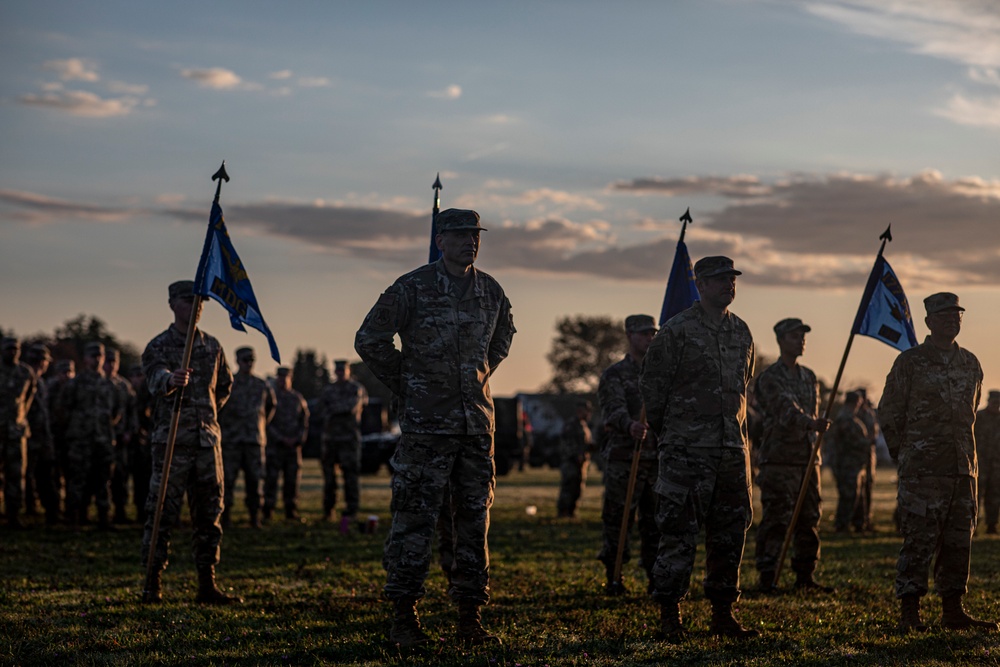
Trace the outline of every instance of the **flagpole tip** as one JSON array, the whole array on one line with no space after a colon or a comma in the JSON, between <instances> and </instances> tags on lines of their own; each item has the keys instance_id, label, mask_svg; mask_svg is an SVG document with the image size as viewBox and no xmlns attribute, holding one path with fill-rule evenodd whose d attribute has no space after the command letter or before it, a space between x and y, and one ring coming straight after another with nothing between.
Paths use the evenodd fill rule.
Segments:
<instances>
[{"instance_id":1,"label":"flagpole tip","mask_svg":"<svg viewBox=\"0 0 1000 667\"><path fill-rule=\"evenodd\" d=\"M230 182L230 178L226 170L225 163L224 159L219 169L212 177L212 182L220 179Z\"/></svg>"},{"instance_id":2,"label":"flagpole tip","mask_svg":"<svg viewBox=\"0 0 1000 667\"><path fill-rule=\"evenodd\" d=\"M692 223L693 219L690 214L690 208L688 207L683 215L679 219L679 221L687 223Z\"/></svg>"},{"instance_id":3,"label":"flagpole tip","mask_svg":"<svg viewBox=\"0 0 1000 667\"><path fill-rule=\"evenodd\" d=\"M892 241L891 228L891 224L889 224L886 229L884 233L878 239L883 240L890 242Z\"/></svg>"},{"instance_id":4,"label":"flagpole tip","mask_svg":"<svg viewBox=\"0 0 1000 667\"><path fill-rule=\"evenodd\" d=\"M432 189L438 190L443 189L443 185L441 183L440 178L440 174L438 171L436 179L433 185L432 184Z\"/></svg>"}]
</instances>

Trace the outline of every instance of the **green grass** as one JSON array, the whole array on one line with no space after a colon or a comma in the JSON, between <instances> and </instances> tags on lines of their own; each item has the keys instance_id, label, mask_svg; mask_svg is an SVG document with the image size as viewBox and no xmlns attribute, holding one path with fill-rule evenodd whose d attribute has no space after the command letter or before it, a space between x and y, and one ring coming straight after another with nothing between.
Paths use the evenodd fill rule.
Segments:
<instances>
[{"instance_id":1,"label":"green grass","mask_svg":"<svg viewBox=\"0 0 1000 667\"><path fill-rule=\"evenodd\" d=\"M941 605L933 595L925 599L925 618L935 626L926 635L901 635L896 629L896 604L891 588L900 541L889 523L895 500L891 470L881 470L877 490L877 535L858 538L830 532L836 489L827 475L822 558L817 577L838 588L834 595L808 596L795 593L762 597L751 592L757 577L752 569L753 531L749 534L742 578L747 592L738 604L740 620L761 630L762 638L740 644L708 635L708 605L698 584L703 575L703 551L696 567L691 595L681 608L693 635L678 647L655 641L659 610L644 593L645 579L634 562L624 572L630 595L611 599L600 594L604 568L594 559L600 546L600 478L592 472L578 520L555 519L558 474L548 469L514 473L499 480L490 533L494 601L484 609L485 625L503 638L503 648L464 650L451 641L458 612L444 593L444 576L433 566L420 610L426 629L440 642L426 654L402 654L387 642L391 607L378 596L384 580L380 554L388 523L388 475L363 478L362 513L380 515L379 533L340 535L336 526L319 522L320 480L316 461L307 461L303 483L304 524L277 520L259 532L243 527L247 515L241 504L233 510L237 525L225 533L219 584L246 597L246 604L233 608L209 608L192 603L197 583L190 554L190 527L185 523L175 531L171 563L164 577L165 603L151 608L138 604L144 572L139 559L140 527L128 527L113 533L38 529L0 534L0 664L19 665L236 665L481 665L485 667L527 665L913 665L1000 664L1000 635L978 632L948 632L936 627ZM1000 583L1000 538L982 535L975 540L967 609L982 617L997 618ZM531 504L538 508L534 517L525 511Z\"/></svg>"}]
</instances>

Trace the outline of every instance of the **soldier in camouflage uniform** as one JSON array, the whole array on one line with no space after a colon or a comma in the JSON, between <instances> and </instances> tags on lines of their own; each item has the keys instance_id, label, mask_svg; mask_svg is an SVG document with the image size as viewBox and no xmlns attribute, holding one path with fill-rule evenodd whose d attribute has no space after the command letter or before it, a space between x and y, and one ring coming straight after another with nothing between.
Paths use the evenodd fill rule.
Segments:
<instances>
[{"instance_id":1,"label":"soldier in camouflage uniform","mask_svg":"<svg viewBox=\"0 0 1000 667\"><path fill-rule=\"evenodd\" d=\"M602 528L603 544L597 558L604 563L606 571L605 594L620 595L626 592L620 574L615 580L614 571L622 525L627 510L629 531L638 517L640 545L640 563L647 575L647 589L651 592L653 585L652 571L657 555L659 532L656 523L657 500L654 488L657 478L658 466L656 433L648 433L648 420L643 417L643 403L639 388L639 373L648 348L657 330L653 317L648 315L629 315L625 321L625 331L628 343L628 351L624 359L605 369L599 381L598 398L602 414L605 439L601 453L605 460L602 512ZM625 503L631 470L631 463L637 443L640 443L640 459L630 506L626 508ZM623 563L630 561L630 546L626 540L623 553Z\"/></svg>"},{"instance_id":2,"label":"soldier in camouflage uniform","mask_svg":"<svg viewBox=\"0 0 1000 667\"><path fill-rule=\"evenodd\" d=\"M37 378L28 366L20 362L20 343L16 338L4 337L0 343L0 479L3 483L3 496L8 529L20 529L26 527L20 516L23 499L24 475L27 458L26 439L30 433L28 415L36 390Z\"/></svg>"},{"instance_id":3,"label":"soldier in camouflage uniform","mask_svg":"<svg viewBox=\"0 0 1000 667\"><path fill-rule=\"evenodd\" d=\"M381 295L356 334L355 348L370 370L399 397L402 437L393 458L392 524L383 559L388 578L382 595L395 603L395 613L390 639L402 646L418 646L430 641L417 620L416 603L425 593L424 582L429 570L434 532L446 487L450 482L456 550L448 591L459 607L458 640L472 644L500 641L481 627L480 607L489 601L489 554L487 536L495 483L493 435L495 426L494 409L488 379L507 355L515 332L509 301L497 281L474 267L482 229L477 212L450 208L438 214L436 243L443 257L401 277ZM403 343L401 352L393 343L396 333Z\"/></svg>"},{"instance_id":4,"label":"soldier in camouflage uniform","mask_svg":"<svg viewBox=\"0 0 1000 667\"><path fill-rule=\"evenodd\" d=\"M302 457L301 448L308 436L309 412L306 402L301 394L292 388L292 375L288 367L279 367L277 371L275 387L275 408L272 419L267 427L266 464L266 476L264 486L264 501L263 514L265 522L269 521L277 504L279 478L282 479L282 493L286 518L296 520L300 518L297 509Z\"/></svg>"},{"instance_id":5,"label":"soldier in camouflage uniform","mask_svg":"<svg viewBox=\"0 0 1000 667\"><path fill-rule=\"evenodd\" d=\"M152 473L152 461L149 438L153 428L152 418L153 400L147 386L141 365L136 365L128 370L128 377L136 396L136 430L134 435L133 460L133 498L136 509L138 523L144 525L147 519L146 504L149 493L150 478Z\"/></svg>"},{"instance_id":6,"label":"soldier in camouflage uniform","mask_svg":"<svg viewBox=\"0 0 1000 667\"><path fill-rule=\"evenodd\" d=\"M221 522L224 529L230 526L230 514L234 501L234 492L236 481L241 470L244 474L246 493L245 501L251 527L260 528L261 480L263 475L267 425L274 416L276 401L274 391L267 382L252 373L255 360L254 350L250 347L241 347L235 351L238 369L234 377L231 395L218 416L222 433L222 451L225 474L224 509Z\"/></svg>"},{"instance_id":7,"label":"soldier in camouflage uniform","mask_svg":"<svg viewBox=\"0 0 1000 667\"><path fill-rule=\"evenodd\" d=\"M198 321L203 303L194 308L194 282L185 280L172 283L168 289L168 304L174 315L174 322L147 345L142 355L142 367L148 389L154 400L153 430L150 436L153 467L146 507L147 516L142 543L142 562L147 564L164 471L165 455L177 393L182 392L175 445L167 474L166 490L153 561L153 570L143 597L144 603L162 602L161 575L168 562L171 532L179 521L184 495L188 495L193 532L192 547L199 583L196 603L223 605L242 602L241 598L225 594L216 585L215 568L219 561L222 532L220 520L223 507L223 469L221 449L221 432L217 419L218 410L224 405L231 391L232 375L218 339L195 328L189 368L182 367L189 323Z\"/></svg>"},{"instance_id":8,"label":"soldier in camouflage uniform","mask_svg":"<svg viewBox=\"0 0 1000 667\"><path fill-rule=\"evenodd\" d=\"M900 627L904 630L926 631L919 613L920 598L928 592L928 574L933 560L935 588L942 599L942 628L959 629L978 627L997 630L997 623L974 619L965 613L961 601L967 590L972 540L977 518L977 462L973 426L981 392L983 372L977 357L954 342L960 332L963 309L954 293L936 293L924 299L927 315L924 321L931 333L922 344L898 354L888 375L879 406L880 421L890 454L898 461L898 502L903 543L898 559L895 591L900 603Z\"/></svg>"},{"instance_id":9,"label":"soldier in camouflage uniform","mask_svg":"<svg viewBox=\"0 0 1000 667\"><path fill-rule=\"evenodd\" d=\"M67 382L59 393L55 412L62 425L67 448L66 522L72 526L88 523L88 508L93 497L97 509L99 529L106 530L110 528L110 483L115 464L116 426L122 418L122 408L115 385L105 376L103 367L105 356L104 344L90 341L85 347L81 372Z\"/></svg>"},{"instance_id":10,"label":"soldier in camouflage uniform","mask_svg":"<svg viewBox=\"0 0 1000 667\"><path fill-rule=\"evenodd\" d=\"M368 396L365 387L350 378L350 370L345 359L334 362L336 380L325 387L320 396L321 411L323 415L321 461L324 476L323 499L324 517L330 521L335 506L337 488L336 469L339 465L343 477L345 505L341 520L341 533L345 531L359 511L359 478L361 462L361 439L360 422L363 409L368 402Z\"/></svg>"},{"instance_id":11,"label":"soldier in camouflage uniform","mask_svg":"<svg viewBox=\"0 0 1000 667\"><path fill-rule=\"evenodd\" d=\"M24 356L25 363L32 369L38 379L36 394L28 413L30 435L27 445L28 462L25 477L25 506L29 514L35 514L36 496L45 512L46 525L56 525L60 517L59 499L53 479L55 468L55 454L47 383L43 379L51 361L51 354L44 344L35 344L30 347Z\"/></svg>"},{"instance_id":12,"label":"soldier in camouflage uniform","mask_svg":"<svg viewBox=\"0 0 1000 667\"><path fill-rule=\"evenodd\" d=\"M68 381L76 376L76 366L72 359L57 360L54 366L54 374L46 381L49 405L49 411L55 454L55 467L52 474L52 479L56 495L60 498L60 503L64 503L65 497L65 483L68 476L68 448L62 423L57 414L58 396ZM65 521L65 511L63 517Z\"/></svg>"},{"instance_id":13,"label":"soldier in camouflage uniform","mask_svg":"<svg viewBox=\"0 0 1000 667\"><path fill-rule=\"evenodd\" d=\"M763 413L764 432L758 460L759 468L756 480L760 488L762 515L757 531L755 559L761 591L772 591L776 584L775 575L785 536L793 515L805 474L809 476L808 488L793 531L791 568L796 575L795 587L799 589L828 592L833 590L815 582L813 575L820 552L819 525L821 516L820 457L809 465L817 433L826 432L830 422L819 417L819 386L815 373L796 361L805 351L805 336L812 329L799 318L786 318L774 325L780 353L779 359L760 374L755 383L754 394Z\"/></svg>"},{"instance_id":14,"label":"soldier in camouflage uniform","mask_svg":"<svg viewBox=\"0 0 1000 667\"><path fill-rule=\"evenodd\" d=\"M587 400L577 401L574 418L566 420L561 436L561 464L560 468L561 478L557 506L558 517L571 518L575 516L576 508L584 488L593 440L589 424L592 414L592 404Z\"/></svg>"},{"instance_id":15,"label":"soldier in camouflage uniform","mask_svg":"<svg viewBox=\"0 0 1000 667\"><path fill-rule=\"evenodd\" d=\"M115 510L113 519L115 524L129 524L126 509L129 499L129 481L133 476L134 444L134 434L137 429L136 398L134 390L130 382L119 374L120 363L119 350L110 347L105 350L104 373L115 387L122 412L122 416L115 429L116 439L114 472L111 481L111 495Z\"/></svg>"},{"instance_id":16,"label":"soldier in camouflage uniform","mask_svg":"<svg viewBox=\"0 0 1000 667\"><path fill-rule=\"evenodd\" d=\"M694 268L701 301L670 319L653 339L644 362L640 385L650 427L659 434L659 476L655 488L660 500L656 519L662 534L654 570L654 598L661 606L661 628L667 641L679 640L684 634L678 604L687 594L694 565L699 531L705 528L706 568L704 591L712 606L711 631L716 634L738 638L757 636L757 631L743 628L732 614L732 604L740 597L739 572L746 536L752 517L746 413L747 386L754 371L754 343L748 326L727 308L735 298L737 271L728 257L716 256L700 259Z\"/></svg>"},{"instance_id":17,"label":"soldier in camouflage uniform","mask_svg":"<svg viewBox=\"0 0 1000 667\"><path fill-rule=\"evenodd\" d=\"M868 447L861 490L861 502L857 504L853 521L856 532L874 532L872 496L877 469L877 442L881 432L875 408L867 396L866 388L860 388L856 390L861 394L862 402L858 412L858 417L865 426L868 439Z\"/></svg>"},{"instance_id":18,"label":"soldier in camouflage uniform","mask_svg":"<svg viewBox=\"0 0 1000 667\"><path fill-rule=\"evenodd\" d=\"M835 454L834 474L838 490L838 502L835 520L835 529L839 534L848 532L858 504L864 502L861 493L866 464L869 458L870 445L865 426L857 415L863 401L859 392L851 391L846 394L844 402L835 418L828 437L832 442Z\"/></svg>"},{"instance_id":19,"label":"soldier in camouflage uniform","mask_svg":"<svg viewBox=\"0 0 1000 667\"><path fill-rule=\"evenodd\" d=\"M985 510L986 534L996 534L998 521L1000 517L1000 391L990 390L986 408L977 413L974 429L977 454L979 458L979 503Z\"/></svg>"}]
</instances>

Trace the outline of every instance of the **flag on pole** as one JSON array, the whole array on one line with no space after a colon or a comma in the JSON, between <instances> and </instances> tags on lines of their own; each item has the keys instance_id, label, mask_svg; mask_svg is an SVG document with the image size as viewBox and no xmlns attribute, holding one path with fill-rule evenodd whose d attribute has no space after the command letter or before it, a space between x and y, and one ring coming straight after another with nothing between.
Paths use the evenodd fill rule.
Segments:
<instances>
[{"instance_id":1,"label":"flag on pole","mask_svg":"<svg viewBox=\"0 0 1000 667\"><path fill-rule=\"evenodd\" d=\"M224 222L222 209L217 200L213 204L205 244L198 268L194 290L196 294L212 297L224 306L230 314L231 323L234 329L245 332L244 323L258 330L267 337L272 358L280 365L280 355L274 338L261 313L251 284L245 268L232 243Z\"/></svg>"},{"instance_id":2,"label":"flag on pole","mask_svg":"<svg viewBox=\"0 0 1000 667\"><path fill-rule=\"evenodd\" d=\"M880 253L872 269L852 330L852 334L859 334L877 339L899 350L904 351L918 344L912 320L910 308L902 287L891 267Z\"/></svg>"},{"instance_id":3,"label":"flag on pole","mask_svg":"<svg viewBox=\"0 0 1000 667\"><path fill-rule=\"evenodd\" d=\"M441 253L436 244L436 211L432 215L432 221L430 239L428 263L434 263L441 257Z\"/></svg>"},{"instance_id":4,"label":"flag on pole","mask_svg":"<svg viewBox=\"0 0 1000 667\"><path fill-rule=\"evenodd\" d=\"M691 262L686 245L683 240L679 240L677 245L673 262L669 276L658 326L662 327L671 317L688 308L700 298L695 283L695 278Z\"/></svg>"}]
</instances>

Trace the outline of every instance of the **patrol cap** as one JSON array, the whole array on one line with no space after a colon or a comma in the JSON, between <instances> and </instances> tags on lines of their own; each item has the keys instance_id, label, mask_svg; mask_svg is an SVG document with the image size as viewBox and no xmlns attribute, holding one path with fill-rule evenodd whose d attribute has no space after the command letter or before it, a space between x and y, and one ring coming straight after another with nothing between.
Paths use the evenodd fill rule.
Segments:
<instances>
[{"instance_id":1,"label":"patrol cap","mask_svg":"<svg viewBox=\"0 0 1000 667\"><path fill-rule=\"evenodd\" d=\"M64 373L75 369L75 362L70 359L60 359L55 364L55 369L57 373Z\"/></svg>"},{"instance_id":2,"label":"patrol cap","mask_svg":"<svg viewBox=\"0 0 1000 667\"><path fill-rule=\"evenodd\" d=\"M13 337L3 337L0 343L0 349L20 348L20 343L18 339Z\"/></svg>"},{"instance_id":3,"label":"patrol cap","mask_svg":"<svg viewBox=\"0 0 1000 667\"><path fill-rule=\"evenodd\" d=\"M95 341L86 343L84 350L84 355L90 357L102 355L105 355L105 347L102 343Z\"/></svg>"},{"instance_id":4,"label":"patrol cap","mask_svg":"<svg viewBox=\"0 0 1000 667\"><path fill-rule=\"evenodd\" d=\"M290 368L282 366L283 367L278 367L276 371L276 375L280 377L283 376L289 375L291 371Z\"/></svg>"},{"instance_id":5,"label":"patrol cap","mask_svg":"<svg viewBox=\"0 0 1000 667\"><path fill-rule=\"evenodd\" d=\"M845 403L849 405L855 404L861 399L862 395L856 390L852 391L848 391L845 395Z\"/></svg>"},{"instance_id":6,"label":"patrol cap","mask_svg":"<svg viewBox=\"0 0 1000 667\"><path fill-rule=\"evenodd\" d=\"M811 327L798 318L786 318L775 324L773 328L778 337L782 336L787 333L801 329L807 332L811 332Z\"/></svg>"},{"instance_id":7,"label":"patrol cap","mask_svg":"<svg viewBox=\"0 0 1000 667\"><path fill-rule=\"evenodd\" d=\"M945 292L929 295L924 300L927 315L950 310L966 311L959 304L959 297L953 293Z\"/></svg>"},{"instance_id":8,"label":"patrol cap","mask_svg":"<svg viewBox=\"0 0 1000 667\"><path fill-rule=\"evenodd\" d=\"M635 314L626 317L625 322L625 329L627 333L638 333L651 330L655 332L657 328L654 318L652 316L643 314Z\"/></svg>"},{"instance_id":9,"label":"patrol cap","mask_svg":"<svg viewBox=\"0 0 1000 667\"><path fill-rule=\"evenodd\" d=\"M119 352L117 348L107 347L105 350L105 356L107 360L114 360L119 358Z\"/></svg>"},{"instance_id":10,"label":"patrol cap","mask_svg":"<svg viewBox=\"0 0 1000 667\"><path fill-rule=\"evenodd\" d=\"M48 347L43 344L37 343L30 346L28 350L27 358L33 361L51 361L52 357Z\"/></svg>"},{"instance_id":11,"label":"patrol cap","mask_svg":"<svg viewBox=\"0 0 1000 667\"><path fill-rule=\"evenodd\" d=\"M988 398L989 400L993 400L1000 399L1000 390L990 390L988 394Z\"/></svg>"},{"instance_id":12,"label":"patrol cap","mask_svg":"<svg viewBox=\"0 0 1000 667\"><path fill-rule=\"evenodd\" d=\"M253 360L255 355L253 347L244 346L239 348L235 351L235 355L238 360L246 358Z\"/></svg>"},{"instance_id":13,"label":"patrol cap","mask_svg":"<svg viewBox=\"0 0 1000 667\"><path fill-rule=\"evenodd\" d=\"M439 212L434 220L437 233L442 233L446 231L451 231L471 229L475 229L481 231L488 231L480 225L480 216L476 211L470 210L450 208Z\"/></svg>"},{"instance_id":14,"label":"patrol cap","mask_svg":"<svg viewBox=\"0 0 1000 667\"><path fill-rule=\"evenodd\" d=\"M587 399L581 399L576 402L576 408L584 408L588 410L593 410L593 405L591 401Z\"/></svg>"},{"instance_id":15,"label":"patrol cap","mask_svg":"<svg viewBox=\"0 0 1000 667\"><path fill-rule=\"evenodd\" d=\"M186 298L193 298L194 294L194 282L190 280L182 280L171 283L168 288L169 299Z\"/></svg>"},{"instance_id":16,"label":"patrol cap","mask_svg":"<svg viewBox=\"0 0 1000 667\"><path fill-rule=\"evenodd\" d=\"M742 275L742 271L735 270L733 260L724 256L709 256L698 260L694 267L694 271L697 279L704 279L721 275Z\"/></svg>"},{"instance_id":17,"label":"patrol cap","mask_svg":"<svg viewBox=\"0 0 1000 667\"><path fill-rule=\"evenodd\" d=\"M343 368L347 366L348 361L343 359L339 359L334 361L334 367L337 368Z\"/></svg>"}]
</instances>

